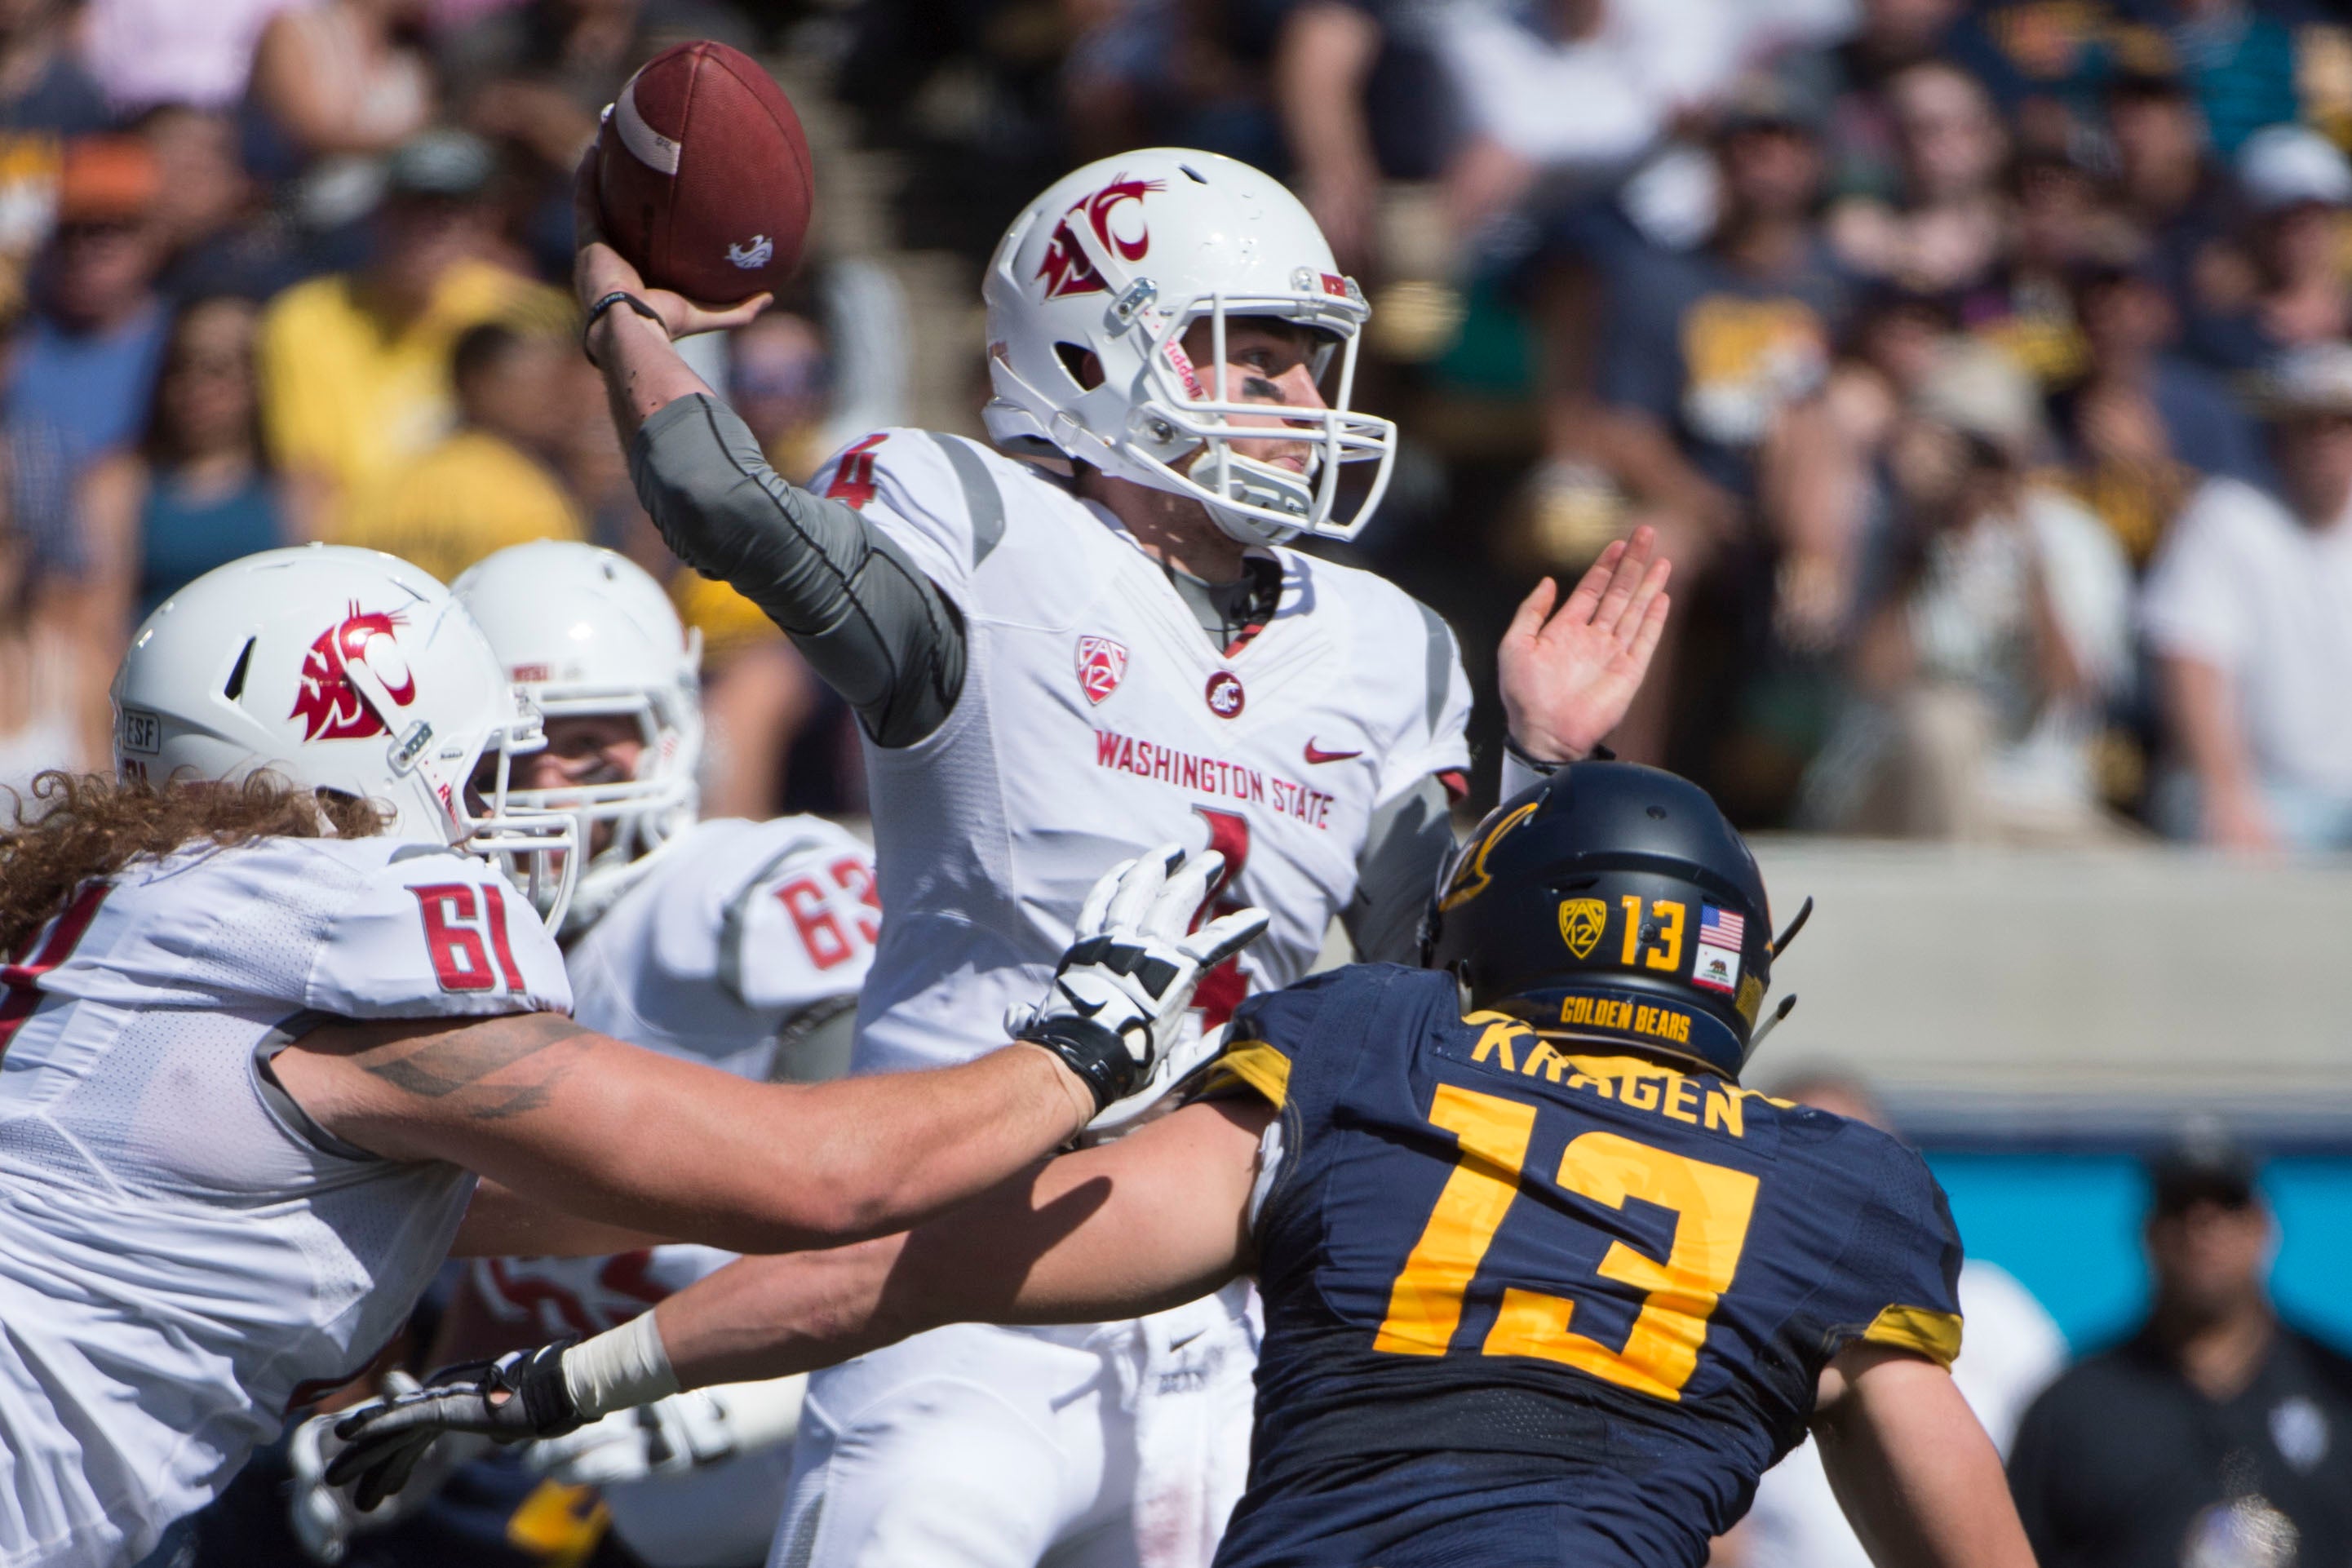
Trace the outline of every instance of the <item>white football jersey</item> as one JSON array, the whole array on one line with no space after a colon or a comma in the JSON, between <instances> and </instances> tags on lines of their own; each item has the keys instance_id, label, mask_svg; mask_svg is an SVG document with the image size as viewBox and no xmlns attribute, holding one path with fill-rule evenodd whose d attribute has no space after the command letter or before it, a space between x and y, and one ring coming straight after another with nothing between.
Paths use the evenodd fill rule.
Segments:
<instances>
[{"instance_id":1,"label":"white football jersey","mask_svg":"<svg viewBox=\"0 0 2352 1568\"><path fill-rule=\"evenodd\" d=\"M885 918L879 952L861 1004L857 1071L891 1070L963 1060L1001 1045L1003 1009L1038 1001L1090 885L1116 861L1169 841L1224 852L1230 875L1215 901L1266 908L1272 927L1229 974L1211 975L1198 994L1202 1016L1214 1023L1249 989L1286 985L1310 968L1333 916L1352 897L1373 811L1431 775L1466 767L1468 688L1451 632L1434 613L1381 577L1282 549L1283 594L1271 623L1230 656L1213 647L1172 584L1105 508L1083 500L1041 471L961 437L892 428L846 448L816 481L825 493L862 509L957 605L969 640L963 690L941 729L910 747L866 747Z\"/></svg>"},{"instance_id":2,"label":"white football jersey","mask_svg":"<svg viewBox=\"0 0 2352 1568\"><path fill-rule=\"evenodd\" d=\"M437 847L394 841L278 839L226 849L204 844L89 885L0 973L0 1564L100 1565L136 1562L169 1521L205 1504L297 1405L358 1373L402 1325L446 1254L472 1191L473 1176L446 1163L386 1162L325 1134L277 1087L267 1060L316 1019L479 1016L569 1008L561 955L528 901L486 864Z\"/></svg>"},{"instance_id":3,"label":"white football jersey","mask_svg":"<svg viewBox=\"0 0 2352 1568\"><path fill-rule=\"evenodd\" d=\"M633 1044L719 1066L747 1077L766 1079L779 1026L814 1005L856 994L865 981L881 921L871 852L849 831L811 816L757 822L733 818L701 821L656 853L643 877L608 909L566 954L579 1022Z\"/></svg>"}]
</instances>

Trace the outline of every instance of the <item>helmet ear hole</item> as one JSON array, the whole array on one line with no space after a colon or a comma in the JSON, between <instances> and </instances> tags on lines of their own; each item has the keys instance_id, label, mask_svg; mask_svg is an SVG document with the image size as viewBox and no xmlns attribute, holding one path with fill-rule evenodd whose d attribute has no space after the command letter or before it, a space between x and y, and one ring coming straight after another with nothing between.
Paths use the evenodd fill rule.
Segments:
<instances>
[{"instance_id":1,"label":"helmet ear hole","mask_svg":"<svg viewBox=\"0 0 2352 1568\"><path fill-rule=\"evenodd\" d=\"M1102 384L1105 378L1099 361L1092 352L1082 345L1062 341L1054 346L1056 358L1075 386L1082 392L1091 391Z\"/></svg>"},{"instance_id":2,"label":"helmet ear hole","mask_svg":"<svg viewBox=\"0 0 2352 1568\"><path fill-rule=\"evenodd\" d=\"M224 686L223 696L233 704L241 700L257 638L248 637Z\"/></svg>"}]
</instances>

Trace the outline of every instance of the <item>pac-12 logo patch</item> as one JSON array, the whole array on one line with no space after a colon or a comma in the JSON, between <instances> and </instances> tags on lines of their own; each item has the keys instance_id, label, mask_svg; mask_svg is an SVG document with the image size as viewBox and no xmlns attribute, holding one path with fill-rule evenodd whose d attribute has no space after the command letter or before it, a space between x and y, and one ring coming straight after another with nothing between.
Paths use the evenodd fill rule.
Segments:
<instances>
[{"instance_id":1,"label":"pac-12 logo patch","mask_svg":"<svg viewBox=\"0 0 2352 1568\"><path fill-rule=\"evenodd\" d=\"M1078 681L1090 705L1098 705L1118 689L1129 661L1129 650L1122 645L1108 637L1096 635L1082 635L1076 643L1076 666Z\"/></svg>"},{"instance_id":2,"label":"pac-12 logo patch","mask_svg":"<svg viewBox=\"0 0 2352 1568\"><path fill-rule=\"evenodd\" d=\"M1204 690L1204 698L1211 711L1220 718L1230 720L1238 717L1244 708L1245 695L1240 679L1229 671L1220 670L1211 675Z\"/></svg>"},{"instance_id":3,"label":"pac-12 logo patch","mask_svg":"<svg viewBox=\"0 0 2352 1568\"><path fill-rule=\"evenodd\" d=\"M394 636L402 618L397 613L362 612L356 601L351 601L344 618L315 639L304 658L294 704L289 715L305 721L304 742L364 738L388 732L383 720L364 699L347 673L351 666L363 666L382 685L394 702L404 709L415 699L415 681Z\"/></svg>"},{"instance_id":4,"label":"pac-12 logo patch","mask_svg":"<svg viewBox=\"0 0 2352 1568\"><path fill-rule=\"evenodd\" d=\"M1605 931L1608 911L1603 900L1591 898L1578 898L1562 902L1559 910L1559 924L1564 942L1580 961L1588 958Z\"/></svg>"}]
</instances>

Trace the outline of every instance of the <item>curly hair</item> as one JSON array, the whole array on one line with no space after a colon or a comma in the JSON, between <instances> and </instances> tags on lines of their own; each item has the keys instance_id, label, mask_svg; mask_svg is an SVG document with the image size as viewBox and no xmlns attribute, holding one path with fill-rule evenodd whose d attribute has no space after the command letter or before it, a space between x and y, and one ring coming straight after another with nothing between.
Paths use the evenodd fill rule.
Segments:
<instances>
[{"instance_id":1,"label":"curly hair","mask_svg":"<svg viewBox=\"0 0 2352 1568\"><path fill-rule=\"evenodd\" d=\"M226 847L265 837L370 837L382 830L385 818L373 803L346 795L299 789L277 775L260 772L235 784L175 784L163 786L47 770L35 776L31 795L47 808L29 816L25 796L15 796L15 826L0 832L0 954L12 953L62 909L78 888L91 879L110 876L139 858L162 856L201 837Z\"/></svg>"}]
</instances>

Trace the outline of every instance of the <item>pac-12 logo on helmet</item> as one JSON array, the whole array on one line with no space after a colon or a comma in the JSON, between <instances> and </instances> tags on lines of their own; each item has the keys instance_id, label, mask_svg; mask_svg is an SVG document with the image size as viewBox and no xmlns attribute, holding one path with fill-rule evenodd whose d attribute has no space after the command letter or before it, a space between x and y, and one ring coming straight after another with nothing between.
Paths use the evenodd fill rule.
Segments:
<instances>
[{"instance_id":1,"label":"pac-12 logo on helmet","mask_svg":"<svg viewBox=\"0 0 2352 1568\"><path fill-rule=\"evenodd\" d=\"M1135 219L1132 239L1114 230L1113 216L1119 205L1129 200L1140 205L1145 195L1166 190L1163 180L1130 179L1120 174L1108 184L1072 205L1055 229L1035 276L1045 284L1045 299L1106 291L1108 288L1070 230L1070 219L1083 216L1100 245L1129 263L1143 258L1150 247L1150 235L1139 211Z\"/></svg>"},{"instance_id":2,"label":"pac-12 logo on helmet","mask_svg":"<svg viewBox=\"0 0 2352 1568\"><path fill-rule=\"evenodd\" d=\"M415 697L415 681L396 639L395 629L404 619L398 612L363 612L356 600L349 602L345 617L315 638L304 658L299 684L289 717L301 718L305 727L304 741L361 739L387 732L385 724L348 678L347 668L353 663L363 664L397 704L406 708Z\"/></svg>"}]
</instances>

